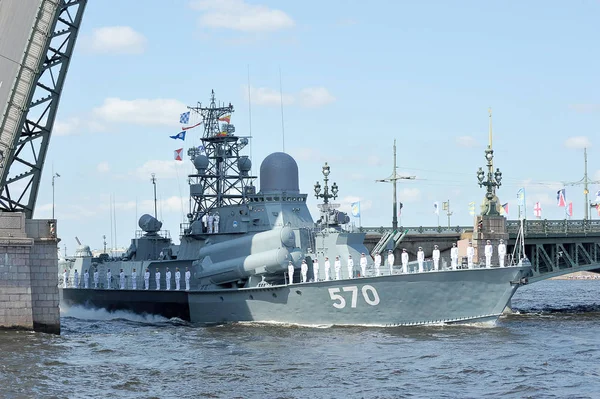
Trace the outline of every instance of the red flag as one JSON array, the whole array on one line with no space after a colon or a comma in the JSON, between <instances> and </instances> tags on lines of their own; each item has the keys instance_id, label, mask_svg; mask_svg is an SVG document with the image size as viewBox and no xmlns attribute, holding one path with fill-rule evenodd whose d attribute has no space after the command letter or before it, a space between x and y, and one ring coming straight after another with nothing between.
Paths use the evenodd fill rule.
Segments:
<instances>
[{"instance_id":1,"label":"red flag","mask_svg":"<svg viewBox=\"0 0 600 399\"><path fill-rule=\"evenodd\" d=\"M196 124L195 125L186 127L182 127L182 130L185 130L183 131L194 128L202 124L202 122L200 122Z\"/></svg>"},{"instance_id":2,"label":"red flag","mask_svg":"<svg viewBox=\"0 0 600 399\"><path fill-rule=\"evenodd\" d=\"M541 218L541 214L542 210L540 202L536 202L534 208L534 216L538 218Z\"/></svg>"},{"instance_id":3,"label":"red flag","mask_svg":"<svg viewBox=\"0 0 600 399\"><path fill-rule=\"evenodd\" d=\"M174 159L178 161L182 161L183 153L183 148L181 148L174 151Z\"/></svg>"},{"instance_id":4,"label":"red flag","mask_svg":"<svg viewBox=\"0 0 600 399\"><path fill-rule=\"evenodd\" d=\"M574 216L573 215L573 206L572 202L569 202L567 209L567 215L570 217Z\"/></svg>"},{"instance_id":5,"label":"red flag","mask_svg":"<svg viewBox=\"0 0 600 399\"><path fill-rule=\"evenodd\" d=\"M558 207L565 207L566 205L566 196L565 189L562 189L557 191L557 203Z\"/></svg>"},{"instance_id":6,"label":"red flag","mask_svg":"<svg viewBox=\"0 0 600 399\"><path fill-rule=\"evenodd\" d=\"M509 203L506 203L502 205L504 212L508 217L509 213Z\"/></svg>"},{"instance_id":7,"label":"red flag","mask_svg":"<svg viewBox=\"0 0 600 399\"><path fill-rule=\"evenodd\" d=\"M231 114L230 116L230 114L228 115L223 116L218 119L220 121L224 121L228 123L230 123Z\"/></svg>"}]
</instances>

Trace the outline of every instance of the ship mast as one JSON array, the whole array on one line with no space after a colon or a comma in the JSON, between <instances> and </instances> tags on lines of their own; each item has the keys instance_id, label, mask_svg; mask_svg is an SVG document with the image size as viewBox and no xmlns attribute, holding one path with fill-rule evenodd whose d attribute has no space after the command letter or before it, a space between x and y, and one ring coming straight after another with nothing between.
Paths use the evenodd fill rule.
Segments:
<instances>
[{"instance_id":1,"label":"ship mast","mask_svg":"<svg viewBox=\"0 0 600 399\"><path fill-rule=\"evenodd\" d=\"M256 193L252 182L256 177L249 174L251 167L251 162L248 156L241 155L240 151L248 144L248 137L240 137L235 135L235 126L229 122L235 108L230 104L218 104L213 89L209 106L204 106L200 103L194 107L187 107L190 111L200 115L204 129L201 146L189 148L188 153L196 169L196 173L189 175L191 208L187 218L191 221L198 220L212 211L225 206L246 203L248 195Z\"/></svg>"}]
</instances>

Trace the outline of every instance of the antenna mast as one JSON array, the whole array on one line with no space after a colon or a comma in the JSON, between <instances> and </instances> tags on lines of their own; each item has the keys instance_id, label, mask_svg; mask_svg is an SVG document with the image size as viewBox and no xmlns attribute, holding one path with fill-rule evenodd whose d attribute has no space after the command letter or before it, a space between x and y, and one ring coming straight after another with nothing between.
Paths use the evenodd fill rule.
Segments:
<instances>
[{"instance_id":1,"label":"antenna mast","mask_svg":"<svg viewBox=\"0 0 600 399\"><path fill-rule=\"evenodd\" d=\"M282 151L285 152L285 137L284 122L283 105L282 84L281 72L281 68L279 66L279 70L280 90L280 100L281 114L282 134Z\"/></svg>"},{"instance_id":2,"label":"antenna mast","mask_svg":"<svg viewBox=\"0 0 600 399\"><path fill-rule=\"evenodd\" d=\"M235 135L235 126L229 122L234 111L233 105L218 104L213 90L211 94L211 103L207 106L203 106L199 102L196 107L187 108L201 116L203 123L204 131L201 139L203 146L188 149L188 153L196 169L195 173L189 175L190 192L192 209L188 215L189 223L200 219L205 215L216 209L226 206L246 203L248 195L256 193L252 182L256 177L249 174L252 164L248 156L240 154L241 150L249 143L248 137L240 137Z\"/></svg>"},{"instance_id":3,"label":"antenna mast","mask_svg":"<svg viewBox=\"0 0 600 399\"><path fill-rule=\"evenodd\" d=\"M375 182L391 182L393 186L393 209L392 228L396 231L398 227L397 210L397 191L396 186L398 180L414 180L416 176L400 176L397 174L396 155L396 141L394 138L393 153L393 171L391 176L385 179L380 179Z\"/></svg>"},{"instance_id":4,"label":"antenna mast","mask_svg":"<svg viewBox=\"0 0 600 399\"><path fill-rule=\"evenodd\" d=\"M587 162L587 148L584 148L584 176L581 180L574 182L565 183L564 186L571 186L584 185L584 219L587 220L589 216L589 209L591 206L588 196L589 194L589 184L600 184L600 180L596 181L590 181L588 177Z\"/></svg>"}]
</instances>

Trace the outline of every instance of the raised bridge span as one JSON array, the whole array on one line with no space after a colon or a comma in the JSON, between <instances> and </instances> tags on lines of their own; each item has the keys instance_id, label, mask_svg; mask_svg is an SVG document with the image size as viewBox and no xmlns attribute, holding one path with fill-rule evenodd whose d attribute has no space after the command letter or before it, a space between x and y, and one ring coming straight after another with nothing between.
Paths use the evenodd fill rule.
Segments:
<instances>
[{"instance_id":1,"label":"raised bridge span","mask_svg":"<svg viewBox=\"0 0 600 399\"><path fill-rule=\"evenodd\" d=\"M533 275L528 281L533 282L579 271L591 271L600 272L600 220L524 220L525 253L533 264ZM401 248L406 248L412 260L416 259L417 248L422 246L426 257L431 257L434 245L438 245L441 252L442 260L449 262L451 245L462 240L468 241L473 237L474 226L432 227L417 226L419 227L398 227L399 231L408 231L404 239L396 250L396 258L400 255ZM392 229L383 227L361 227L356 229L366 233L366 247L372 249L384 234ZM507 225L509 239L507 246L507 253L511 255L520 227L520 221L508 220Z\"/></svg>"}]
</instances>

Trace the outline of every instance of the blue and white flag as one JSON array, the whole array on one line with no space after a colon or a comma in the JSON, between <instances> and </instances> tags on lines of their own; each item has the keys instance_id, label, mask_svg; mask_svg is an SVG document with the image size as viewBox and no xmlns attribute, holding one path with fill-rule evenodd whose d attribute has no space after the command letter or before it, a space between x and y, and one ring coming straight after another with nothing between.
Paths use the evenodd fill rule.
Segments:
<instances>
[{"instance_id":1,"label":"blue and white flag","mask_svg":"<svg viewBox=\"0 0 600 399\"><path fill-rule=\"evenodd\" d=\"M180 140L185 141L185 137L186 133L187 132L183 131L179 133L178 134L173 136L169 136L170 138L175 139L182 139Z\"/></svg>"},{"instance_id":2,"label":"blue and white flag","mask_svg":"<svg viewBox=\"0 0 600 399\"><path fill-rule=\"evenodd\" d=\"M351 204L351 213L353 217L360 217L360 202L355 202Z\"/></svg>"},{"instance_id":3,"label":"blue and white flag","mask_svg":"<svg viewBox=\"0 0 600 399\"><path fill-rule=\"evenodd\" d=\"M188 124L189 122L190 113L189 111L181 114L180 115L180 123L184 124Z\"/></svg>"},{"instance_id":4,"label":"blue and white flag","mask_svg":"<svg viewBox=\"0 0 600 399\"><path fill-rule=\"evenodd\" d=\"M439 216L439 202L435 201L437 202L434 202L433 207L434 205L434 213Z\"/></svg>"},{"instance_id":5,"label":"blue and white flag","mask_svg":"<svg viewBox=\"0 0 600 399\"><path fill-rule=\"evenodd\" d=\"M518 205L518 206L523 207L525 206L525 190L524 188L520 188L517 193Z\"/></svg>"},{"instance_id":6,"label":"blue and white flag","mask_svg":"<svg viewBox=\"0 0 600 399\"><path fill-rule=\"evenodd\" d=\"M200 145L199 147L198 145L198 149L200 150L200 152L206 153L206 149L205 149L204 145Z\"/></svg>"}]
</instances>

